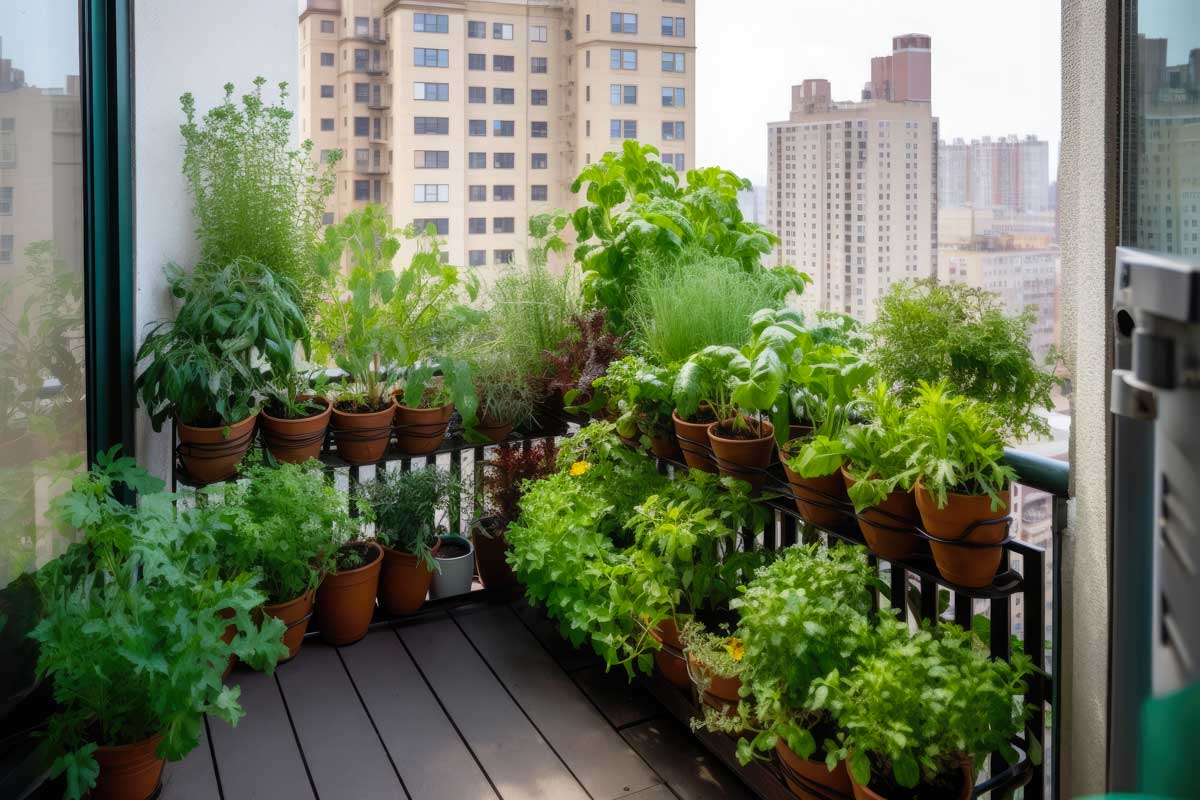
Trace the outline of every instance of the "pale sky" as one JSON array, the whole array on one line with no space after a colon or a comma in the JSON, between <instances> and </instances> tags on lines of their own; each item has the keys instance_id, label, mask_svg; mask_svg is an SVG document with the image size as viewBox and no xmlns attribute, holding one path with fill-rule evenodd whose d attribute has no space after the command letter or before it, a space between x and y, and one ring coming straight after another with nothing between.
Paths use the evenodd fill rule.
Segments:
<instances>
[{"instance_id":1,"label":"pale sky","mask_svg":"<svg viewBox=\"0 0 1200 800\"><path fill-rule=\"evenodd\" d=\"M697 166L721 165L757 182L765 182L767 167L767 122L788 119L791 86L807 78L829 78L834 100L858 100L869 75L870 57L890 54L892 35L918 32L932 36L932 112L939 117L942 139L1035 134L1051 143L1051 179L1056 171L1060 134L1060 4L1055 0L697 0Z\"/></svg>"}]
</instances>

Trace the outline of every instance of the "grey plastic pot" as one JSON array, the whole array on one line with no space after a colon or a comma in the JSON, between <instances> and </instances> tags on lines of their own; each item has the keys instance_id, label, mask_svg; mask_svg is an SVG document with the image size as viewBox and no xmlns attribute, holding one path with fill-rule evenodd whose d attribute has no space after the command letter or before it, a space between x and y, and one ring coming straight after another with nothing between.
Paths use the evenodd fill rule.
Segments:
<instances>
[{"instance_id":1,"label":"grey plastic pot","mask_svg":"<svg viewBox=\"0 0 1200 800\"><path fill-rule=\"evenodd\" d=\"M431 599L440 599L468 593L471 589L474 572L474 550L470 540L460 536L441 536L442 546L435 558L441 570L433 575L429 594ZM451 558L442 557L447 544L459 544L467 548L467 554Z\"/></svg>"}]
</instances>

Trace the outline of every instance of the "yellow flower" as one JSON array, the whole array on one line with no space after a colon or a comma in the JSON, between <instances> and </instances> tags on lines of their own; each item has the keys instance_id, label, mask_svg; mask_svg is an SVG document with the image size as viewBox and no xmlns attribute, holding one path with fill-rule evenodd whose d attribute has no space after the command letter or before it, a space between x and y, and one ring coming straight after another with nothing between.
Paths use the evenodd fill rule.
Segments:
<instances>
[{"instance_id":1,"label":"yellow flower","mask_svg":"<svg viewBox=\"0 0 1200 800\"><path fill-rule=\"evenodd\" d=\"M744 645L740 639L736 637L731 637L725 646L726 653L735 661L739 662L743 659L745 650Z\"/></svg>"},{"instance_id":2,"label":"yellow flower","mask_svg":"<svg viewBox=\"0 0 1200 800\"><path fill-rule=\"evenodd\" d=\"M569 475L572 477L578 477L583 475L589 471L591 467L591 463L584 461L578 461L573 463L569 469Z\"/></svg>"}]
</instances>

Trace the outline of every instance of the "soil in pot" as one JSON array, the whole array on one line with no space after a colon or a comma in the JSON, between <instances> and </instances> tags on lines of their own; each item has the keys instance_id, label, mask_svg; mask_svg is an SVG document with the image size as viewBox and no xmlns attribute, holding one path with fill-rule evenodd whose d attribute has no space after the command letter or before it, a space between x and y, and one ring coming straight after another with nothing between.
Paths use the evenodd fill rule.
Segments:
<instances>
[{"instance_id":1,"label":"soil in pot","mask_svg":"<svg viewBox=\"0 0 1200 800\"><path fill-rule=\"evenodd\" d=\"M256 413L230 426L198 427L177 422L176 428L179 440L179 455L183 468L191 478L200 483L212 483L230 478L235 474L238 465L252 443L258 414Z\"/></svg>"},{"instance_id":2,"label":"soil in pot","mask_svg":"<svg viewBox=\"0 0 1200 800\"><path fill-rule=\"evenodd\" d=\"M429 594L431 599L438 599L470 593L474 574L474 550L469 541L461 536L440 536L441 546L436 555L440 571L433 575Z\"/></svg>"},{"instance_id":3,"label":"soil in pot","mask_svg":"<svg viewBox=\"0 0 1200 800\"><path fill-rule=\"evenodd\" d=\"M299 399L319 404L322 408L305 417L296 419L275 415L281 410L273 407L264 410L261 415L262 436L266 447L273 457L282 462L299 463L319 456L324 444L326 432L330 422L332 410L328 402L322 398L303 397Z\"/></svg>"},{"instance_id":4,"label":"soil in pot","mask_svg":"<svg viewBox=\"0 0 1200 800\"><path fill-rule=\"evenodd\" d=\"M882 503L864 510L858 517L859 526L870 549L880 557L889 560L907 559L920 551L924 539L910 531L921 522L913 492L898 489L891 492ZM857 482L844 466L841 472L847 492Z\"/></svg>"},{"instance_id":5,"label":"soil in pot","mask_svg":"<svg viewBox=\"0 0 1200 800\"><path fill-rule=\"evenodd\" d=\"M353 407L340 403L334 405L330 426L339 457L347 463L354 465L372 464L381 460L386 452L391 438L395 404L390 399L383 408L372 410Z\"/></svg>"},{"instance_id":6,"label":"soil in pot","mask_svg":"<svg viewBox=\"0 0 1200 800\"><path fill-rule=\"evenodd\" d=\"M680 418L677 412L673 412L672 417L677 440L685 462L689 468L715 474L717 467L710 451L707 430L709 425L717 420L709 409L703 408L697 412L693 421L686 421Z\"/></svg>"},{"instance_id":7,"label":"soil in pot","mask_svg":"<svg viewBox=\"0 0 1200 800\"><path fill-rule=\"evenodd\" d=\"M712 674L689 653L687 659L689 673L697 689L701 691L701 685L706 683L708 687L702 690L705 704L731 717L735 713L740 700L739 691L742 685L740 677L726 677Z\"/></svg>"},{"instance_id":8,"label":"soil in pot","mask_svg":"<svg viewBox=\"0 0 1200 800\"><path fill-rule=\"evenodd\" d=\"M423 559L419 559L413 554L384 547L383 562L378 590L379 603L389 615L400 616L412 614L419 610L424 603L429 590L433 574ZM440 538L431 548L431 552L435 557L441 546Z\"/></svg>"},{"instance_id":9,"label":"soil in pot","mask_svg":"<svg viewBox=\"0 0 1200 800\"><path fill-rule=\"evenodd\" d=\"M301 646L313 612L315 590L309 590L299 597L283 603L264 606L263 611L267 614L280 620L287 626L282 638L283 643L290 650L286 661L295 657Z\"/></svg>"},{"instance_id":10,"label":"soil in pot","mask_svg":"<svg viewBox=\"0 0 1200 800\"><path fill-rule=\"evenodd\" d=\"M781 737L777 742L776 751L788 787L796 796L805 800L831 800L835 798L849 800L853 792L851 781L845 762L839 762L834 771L829 770L820 751L814 754L812 759L803 759L788 747Z\"/></svg>"},{"instance_id":11,"label":"soil in pot","mask_svg":"<svg viewBox=\"0 0 1200 800\"><path fill-rule=\"evenodd\" d=\"M426 455L439 449L444 441L454 407L452 402L436 408L414 408L403 405L396 400L395 419L398 451L410 455Z\"/></svg>"},{"instance_id":12,"label":"soil in pot","mask_svg":"<svg viewBox=\"0 0 1200 800\"><path fill-rule=\"evenodd\" d=\"M516 582L511 566L506 561L507 544L502 526L498 517L488 517L479 521L473 528L471 533L475 556L476 565L481 581L487 590L503 590L512 588Z\"/></svg>"},{"instance_id":13,"label":"soil in pot","mask_svg":"<svg viewBox=\"0 0 1200 800\"><path fill-rule=\"evenodd\" d=\"M659 669L671 683L682 688L691 686L691 679L688 673L687 662L683 654L683 647L675 620L667 617L650 634L661 646L654 654L655 661Z\"/></svg>"},{"instance_id":14,"label":"soil in pot","mask_svg":"<svg viewBox=\"0 0 1200 800\"><path fill-rule=\"evenodd\" d=\"M736 428L730 420L711 424L708 428L708 437L720 475L736 478L748 482L756 493L765 485L774 447L774 427L768 422L751 423L749 428Z\"/></svg>"},{"instance_id":15,"label":"soil in pot","mask_svg":"<svg viewBox=\"0 0 1200 800\"><path fill-rule=\"evenodd\" d=\"M1009 515L1011 507L1010 488L999 494L1005 506L993 511L989 496L947 494L947 505L940 510L932 496L919 481L914 490L916 502L924 530L932 536L948 540L961 540L984 543L997 543L996 547L964 547L931 541L930 545L939 571L950 582L973 588L988 586L992 583L1002 558L1002 549L999 545L1007 536L1007 522L996 522L970 527L977 521L997 519Z\"/></svg>"},{"instance_id":16,"label":"soil in pot","mask_svg":"<svg viewBox=\"0 0 1200 800\"><path fill-rule=\"evenodd\" d=\"M344 545L342 550L356 552L359 565L327 574L318 589L316 597L316 615L321 637L326 643L333 645L346 645L357 641L366 635L374 612L383 557L383 550L378 544L358 542Z\"/></svg>"},{"instance_id":17,"label":"soil in pot","mask_svg":"<svg viewBox=\"0 0 1200 800\"><path fill-rule=\"evenodd\" d=\"M162 739L160 734L129 745L97 747L94 753L99 769L96 785L89 796L93 800L144 800L152 796L158 788L166 759L159 758L155 752Z\"/></svg>"},{"instance_id":18,"label":"soil in pot","mask_svg":"<svg viewBox=\"0 0 1200 800\"><path fill-rule=\"evenodd\" d=\"M855 800L970 800L974 787L974 772L969 762L962 764L961 771L952 775L939 776L947 779L944 784L930 784L922 782L910 789L903 787L896 783L889 768L877 767L876 760L872 757L871 781L869 786L862 786L850 775L850 779Z\"/></svg>"}]
</instances>

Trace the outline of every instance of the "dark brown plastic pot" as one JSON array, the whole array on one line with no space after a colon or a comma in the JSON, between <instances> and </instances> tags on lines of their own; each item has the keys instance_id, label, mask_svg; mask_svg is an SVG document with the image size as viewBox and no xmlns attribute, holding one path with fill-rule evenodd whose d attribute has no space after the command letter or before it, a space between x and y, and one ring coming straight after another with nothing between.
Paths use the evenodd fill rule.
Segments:
<instances>
[{"instance_id":1,"label":"dark brown plastic pot","mask_svg":"<svg viewBox=\"0 0 1200 800\"><path fill-rule=\"evenodd\" d=\"M144 800L152 796L158 788L166 759L157 757L156 750L163 737L159 734L132 744L117 746L98 746L93 754L99 768L96 784L89 796L94 800Z\"/></svg>"},{"instance_id":2,"label":"dark brown plastic pot","mask_svg":"<svg viewBox=\"0 0 1200 800\"><path fill-rule=\"evenodd\" d=\"M713 450L719 473L724 476L736 478L748 482L755 493L761 489L767 478L766 470L770 466L771 456L774 451L774 429L771 423L764 421L760 423L764 432L762 436L751 439L728 438L722 434L721 427L730 421L710 423L707 430L709 442Z\"/></svg>"},{"instance_id":3,"label":"dark brown plastic pot","mask_svg":"<svg viewBox=\"0 0 1200 800\"><path fill-rule=\"evenodd\" d=\"M475 427L476 432L484 436L491 442L495 444L499 444L505 440L513 430L515 426L511 423L507 424L500 424L486 415L483 415Z\"/></svg>"},{"instance_id":4,"label":"dark brown plastic pot","mask_svg":"<svg viewBox=\"0 0 1200 800\"><path fill-rule=\"evenodd\" d=\"M662 646L654 653L655 662L665 677L673 684L682 688L690 686L691 682L683 652L683 647L675 620L667 617L649 635Z\"/></svg>"},{"instance_id":5,"label":"dark brown plastic pot","mask_svg":"<svg viewBox=\"0 0 1200 800\"><path fill-rule=\"evenodd\" d=\"M197 427L178 422L176 428L180 443L179 454L184 469L191 478L201 483L213 483L233 476L239 463L253 442L254 429L258 416L257 412L242 420L227 427Z\"/></svg>"},{"instance_id":6,"label":"dark brown plastic pot","mask_svg":"<svg viewBox=\"0 0 1200 800\"><path fill-rule=\"evenodd\" d=\"M866 509L858 516L859 526L870 549L880 557L889 560L909 558L919 550L922 540L914 533L896 529L913 528L920 524L920 516L913 492L898 489L891 492L882 503ZM857 483L843 465L841 473L847 491Z\"/></svg>"},{"instance_id":7,"label":"dark brown plastic pot","mask_svg":"<svg viewBox=\"0 0 1200 800\"><path fill-rule=\"evenodd\" d=\"M693 423L685 421L678 416L677 412L673 412L672 417L676 436L685 462L689 468L715 474L717 470L716 464L713 460L709 451L707 430L710 423Z\"/></svg>"},{"instance_id":8,"label":"dark brown plastic pot","mask_svg":"<svg viewBox=\"0 0 1200 800\"><path fill-rule=\"evenodd\" d=\"M703 700L705 704L727 715L733 715L740 701L739 691L742 684L740 677L725 677L712 674L688 652L687 661L690 675L698 691L704 681L709 684L703 691Z\"/></svg>"},{"instance_id":9,"label":"dark brown plastic pot","mask_svg":"<svg viewBox=\"0 0 1200 800\"><path fill-rule=\"evenodd\" d=\"M805 520L819 527L838 529L854 520L844 481L838 471L829 475L812 478L803 478L788 466L786 459L781 459L800 514Z\"/></svg>"},{"instance_id":10,"label":"dark brown plastic pot","mask_svg":"<svg viewBox=\"0 0 1200 800\"><path fill-rule=\"evenodd\" d=\"M677 461L682 460L683 455L677 435L673 431L661 436L656 436L651 438L651 451L658 458Z\"/></svg>"},{"instance_id":11,"label":"dark brown plastic pot","mask_svg":"<svg viewBox=\"0 0 1200 800\"><path fill-rule=\"evenodd\" d=\"M358 641L366 635L374 612L383 555L382 547L372 542L362 543L351 543L345 546L363 550L368 563L358 568L327 574L316 592L316 615L322 640L331 645L346 645Z\"/></svg>"},{"instance_id":12,"label":"dark brown plastic pot","mask_svg":"<svg viewBox=\"0 0 1200 800\"><path fill-rule=\"evenodd\" d=\"M363 413L354 413L342 411L336 408L332 408L331 428L339 457L347 463L354 465L373 464L382 459L387 450L391 437L395 406L394 400L385 408L379 411Z\"/></svg>"},{"instance_id":13,"label":"dark brown plastic pot","mask_svg":"<svg viewBox=\"0 0 1200 800\"><path fill-rule=\"evenodd\" d=\"M802 758L792 751L781 736L777 741L776 750L788 788L798 797L807 800L830 800L834 798L843 798L849 800L853 791L849 774L844 761L840 762L834 770L830 771L824 761L817 761Z\"/></svg>"},{"instance_id":14,"label":"dark brown plastic pot","mask_svg":"<svg viewBox=\"0 0 1200 800\"><path fill-rule=\"evenodd\" d=\"M282 640L289 651L288 657L285 661L295 657L301 646L313 612L314 597L315 591L310 589L302 595L292 600L283 603L264 606L263 612L282 621L286 627Z\"/></svg>"},{"instance_id":15,"label":"dark brown plastic pot","mask_svg":"<svg viewBox=\"0 0 1200 800\"><path fill-rule=\"evenodd\" d=\"M963 547L931 541L930 545L939 571L948 581L963 586L977 588L991 585L1001 561L1003 548L998 545L1007 537L1007 523L1000 522L978 525L968 532L974 522L1007 516L1011 504L1010 489L1006 488L1000 495L1005 507L992 511L990 497L948 493L946 506L939 510L932 496L919 481L914 490L916 500L924 530L932 536L943 539L997 544L996 547Z\"/></svg>"},{"instance_id":16,"label":"dark brown plastic pot","mask_svg":"<svg viewBox=\"0 0 1200 800\"><path fill-rule=\"evenodd\" d=\"M454 407L453 402L437 408L414 408L403 405L396 400L395 419L398 451L410 455L426 455L439 449L444 441Z\"/></svg>"},{"instance_id":17,"label":"dark brown plastic pot","mask_svg":"<svg viewBox=\"0 0 1200 800\"><path fill-rule=\"evenodd\" d=\"M506 561L507 543L498 517L486 517L473 526L471 536L475 554L476 565L481 581L487 590L501 590L508 589L515 585L516 579L511 567Z\"/></svg>"},{"instance_id":18,"label":"dark brown plastic pot","mask_svg":"<svg viewBox=\"0 0 1200 800\"><path fill-rule=\"evenodd\" d=\"M408 615L416 612L424 604L432 579L432 573L423 560L419 560L415 555L384 547L382 569L379 581L378 594L380 604L389 615L396 616ZM440 547L440 539L431 548L431 553L435 555Z\"/></svg>"},{"instance_id":19,"label":"dark brown plastic pot","mask_svg":"<svg viewBox=\"0 0 1200 800\"><path fill-rule=\"evenodd\" d=\"M324 407L321 412L299 419L275 417L265 411L261 413L262 436L267 449L278 461L297 464L319 456L324 444L326 431L330 423L332 409L329 403L322 398L303 397L300 399L321 403Z\"/></svg>"},{"instance_id":20,"label":"dark brown plastic pot","mask_svg":"<svg viewBox=\"0 0 1200 800\"><path fill-rule=\"evenodd\" d=\"M962 775L962 785L956 800L970 800L973 794L975 777L972 766L965 762L961 765ZM869 788L861 785L850 774L854 800L890 800L892 799L881 795ZM906 790L906 796L921 796L923 786L919 785L913 790Z\"/></svg>"}]
</instances>

